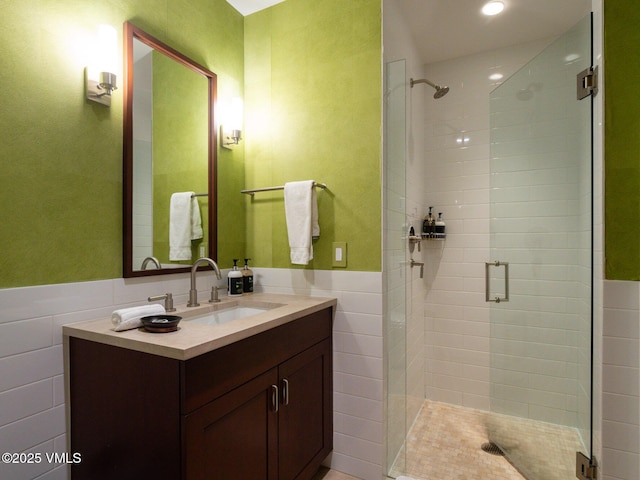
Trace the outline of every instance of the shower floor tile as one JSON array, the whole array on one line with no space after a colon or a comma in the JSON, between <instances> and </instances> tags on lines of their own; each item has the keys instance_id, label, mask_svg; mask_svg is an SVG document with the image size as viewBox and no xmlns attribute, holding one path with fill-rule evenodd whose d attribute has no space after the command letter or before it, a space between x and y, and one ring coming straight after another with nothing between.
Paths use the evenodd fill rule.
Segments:
<instances>
[{"instance_id":1,"label":"shower floor tile","mask_svg":"<svg viewBox=\"0 0 640 480\"><path fill-rule=\"evenodd\" d=\"M406 472L392 471L395 476L403 474L418 480L459 480L473 478L484 478L494 480L521 480L525 478L505 457L490 454L482 450L481 445L489 441L488 429L491 428L491 439L498 438L511 459L516 461L526 475L532 480L570 480L575 478L575 452L584 450L579 436L574 428L502 415L493 415L488 412L430 401L425 401L407 438ZM537 449L544 449L539 455L524 455Z\"/></svg>"},{"instance_id":2,"label":"shower floor tile","mask_svg":"<svg viewBox=\"0 0 640 480\"><path fill-rule=\"evenodd\" d=\"M435 402L428 401L423 404L420 412L409 433L407 440L406 472L395 472L394 476L402 474L410 476L417 480L467 480L471 478L482 478L494 480L523 480L522 476L503 456L497 456L484 452L481 448L482 444L488 442L487 427L487 412Z\"/></svg>"}]
</instances>

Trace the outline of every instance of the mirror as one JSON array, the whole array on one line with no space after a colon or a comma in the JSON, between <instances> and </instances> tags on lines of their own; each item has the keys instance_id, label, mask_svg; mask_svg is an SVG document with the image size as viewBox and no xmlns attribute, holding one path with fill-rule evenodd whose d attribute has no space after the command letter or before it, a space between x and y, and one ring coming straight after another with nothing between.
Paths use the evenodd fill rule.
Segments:
<instances>
[{"instance_id":1,"label":"mirror","mask_svg":"<svg viewBox=\"0 0 640 480\"><path fill-rule=\"evenodd\" d=\"M216 131L214 123L214 108L216 97L216 75L127 21L124 25L125 38L124 147L124 278L191 271L192 262L203 255L216 260ZM173 193L182 193L181 203L171 203ZM201 225L198 229L198 211ZM170 222L174 228L170 235ZM193 197L184 192L194 192Z\"/></svg>"}]
</instances>

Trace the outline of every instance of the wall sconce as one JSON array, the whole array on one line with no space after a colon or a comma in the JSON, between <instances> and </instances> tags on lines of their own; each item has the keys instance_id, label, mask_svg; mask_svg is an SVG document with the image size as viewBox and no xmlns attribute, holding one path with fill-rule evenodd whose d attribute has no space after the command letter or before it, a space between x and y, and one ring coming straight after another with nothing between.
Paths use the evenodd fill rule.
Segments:
<instances>
[{"instance_id":1,"label":"wall sconce","mask_svg":"<svg viewBox=\"0 0 640 480\"><path fill-rule=\"evenodd\" d=\"M93 64L85 68L85 74L86 98L91 101L107 106L111 106L111 95L113 91L117 89L116 74L115 74L117 63L117 36L116 31L113 27L106 25L100 25L98 33L98 42L95 51L93 52L94 58Z\"/></svg>"},{"instance_id":2,"label":"wall sconce","mask_svg":"<svg viewBox=\"0 0 640 480\"><path fill-rule=\"evenodd\" d=\"M221 112L221 146L229 149L233 148L233 145L238 145L241 138L243 114L243 102L241 98L235 97L226 102L222 105Z\"/></svg>"}]
</instances>

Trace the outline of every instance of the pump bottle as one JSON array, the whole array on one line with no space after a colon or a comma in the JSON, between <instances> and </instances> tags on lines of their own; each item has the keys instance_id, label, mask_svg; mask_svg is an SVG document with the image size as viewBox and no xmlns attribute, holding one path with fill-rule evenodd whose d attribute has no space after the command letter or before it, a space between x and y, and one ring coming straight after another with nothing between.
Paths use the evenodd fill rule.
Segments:
<instances>
[{"instance_id":1,"label":"pump bottle","mask_svg":"<svg viewBox=\"0 0 640 480\"><path fill-rule=\"evenodd\" d=\"M433 207L431 205L429 208L429 212L423 223L423 229L422 234L423 238L433 238L435 235L435 219L433 216L432 211Z\"/></svg>"},{"instance_id":2,"label":"pump bottle","mask_svg":"<svg viewBox=\"0 0 640 480\"><path fill-rule=\"evenodd\" d=\"M238 259L233 259L234 264L233 269L229 272L228 277L228 296L239 296L243 294L243 276L237 266Z\"/></svg>"},{"instance_id":3,"label":"pump bottle","mask_svg":"<svg viewBox=\"0 0 640 480\"><path fill-rule=\"evenodd\" d=\"M435 238L438 239L445 239L446 235L445 227L446 229L446 227L444 219L442 217L442 213L440 212L436 221L435 222Z\"/></svg>"},{"instance_id":4,"label":"pump bottle","mask_svg":"<svg viewBox=\"0 0 640 480\"><path fill-rule=\"evenodd\" d=\"M253 293L253 272L248 266L248 262L251 258L244 258L244 267L242 271L243 287L243 291L244 295Z\"/></svg>"}]
</instances>

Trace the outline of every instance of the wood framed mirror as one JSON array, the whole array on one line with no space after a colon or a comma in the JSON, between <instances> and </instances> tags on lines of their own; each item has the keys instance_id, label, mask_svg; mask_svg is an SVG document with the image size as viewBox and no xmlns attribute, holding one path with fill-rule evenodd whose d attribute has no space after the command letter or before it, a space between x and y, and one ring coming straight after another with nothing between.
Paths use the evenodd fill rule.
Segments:
<instances>
[{"instance_id":1,"label":"wood framed mirror","mask_svg":"<svg viewBox=\"0 0 640 480\"><path fill-rule=\"evenodd\" d=\"M215 74L129 22L124 23L125 46L123 165L123 273L125 278L152 275L188 272L196 258L205 256L216 260L217 243L216 200L216 127L214 115L218 79ZM171 195L193 191L196 204L192 204L192 212L197 209L200 213L202 231L200 239L195 233L190 242L189 252L176 256L174 242L170 245L169 224L176 221L176 216L170 218Z\"/></svg>"}]
</instances>

